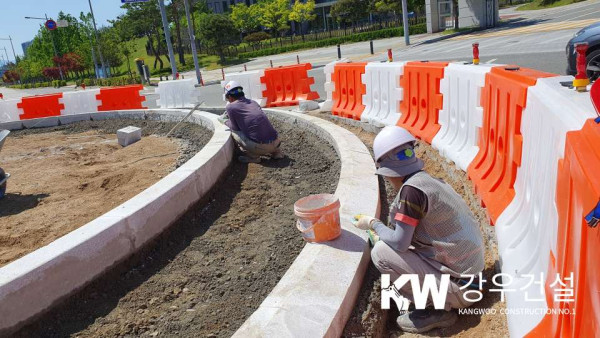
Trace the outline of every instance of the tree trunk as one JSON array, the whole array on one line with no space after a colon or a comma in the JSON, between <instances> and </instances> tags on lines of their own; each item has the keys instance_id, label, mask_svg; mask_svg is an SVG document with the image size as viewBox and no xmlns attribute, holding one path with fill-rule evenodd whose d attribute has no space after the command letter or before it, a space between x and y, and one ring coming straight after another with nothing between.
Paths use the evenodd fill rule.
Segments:
<instances>
[{"instance_id":1,"label":"tree trunk","mask_svg":"<svg viewBox=\"0 0 600 338\"><path fill-rule=\"evenodd\" d=\"M160 40L161 42L160 30L158 29L156 29L157 39L157 51L156 55L158 59L160 66L161 71L164 67L164 65L162 60L160 57L161 51L161 47ZM167 59L168 61L168 57L167 55Z\"/></svg>"},{"instance_id":2,"label":"tree trunk","mask_svg":"<svg viewBox=\"0 0 600 338\"><path fill-rule=\"evenodd\" d=\"M125 57L127 58L127 62L128 72L131 78L133 78L133 75L131 71L130 62L130 56L128 55Z\"/></svg>"},{"instance_id":3,"label":"tree trunk","mask_svg":"<svg viewBox=\"0 0 600 338\"><path fill-rule=\"evenodd\" d=\"M151 32L150 34L149 32L147 35L149 41L149 45L152 52L155 57L155 59L153 65L153 69L156 70L156 65L160 60L161 66L162 69L162 60L161 60L158 52L154 47L152 36Z\"/></svg>"},{"instance_id":4,"label":"tree trunk","mask_svg":"<svg viewBox=\"0 0 600 338\"><path fill-rule=\"evenodd\" d=\"M178 3L177 1L173 1L172 3L174 15L175 25L177 36L178 44L178 48L177 48L179 56L179 60L182 65L185 65L183 46L181 35L180 22Z\"/></svg>"},{"instance_id":5,"label":"tree trunk","mask_svg":"<svg viewBox=\"0 0 600 338\"><path fill-rule=\"evenodd\" d=\"M453 2L454 10L454 29L457 30L459 29L459 21L458 4L458 0L454 0Z\"/></svg>"}]
</instances>

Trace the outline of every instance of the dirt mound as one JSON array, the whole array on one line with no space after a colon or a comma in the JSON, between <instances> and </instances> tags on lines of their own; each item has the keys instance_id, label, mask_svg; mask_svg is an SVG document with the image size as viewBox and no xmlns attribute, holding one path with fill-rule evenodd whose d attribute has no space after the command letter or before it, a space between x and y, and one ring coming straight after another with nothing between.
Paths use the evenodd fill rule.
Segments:
<instances>
[{"instance_id":1,"label":"dirt mound","mask_svg":"<svg viewBox=\"0 0 600 338\"><path fill-rule=\"evenodd\" d=\"M274 121L275 127L280 133L285 159L264 161L260 164L241 164L235 161L208 202L200 202L181 218L142 253L95 282L38 321L20 332L18 336L103 336L140 335L163 336L175 335L201 337L230 336L259 305L280 279L305 244L295 226L293 202L309 194L334 192L338 182L340 165L337 155L330 145L308 132L300 130L295 126Z\"/></svg>"},{"instance_id":2,"label":"dirt mound","mask_svg":"<svg viewBox=\"0 0 600 338\"><path fill-rule=\"evenodd\" d=\"M201 149L211 136L209 131L197 125L187 125L178 133L178 138L168 139L157 134L165 134L175 124L133 120L108 120L102 121L77 123L58 127L17 131L10 134L0 155L0 165L13 176L8 181L7 195L0 202L0 265L3 265L43 246L96 218L139 193L172 171L179 163L183 163ZM144 136L141 141L124 148L118 145L116 138L116 130L129 125L144 127Z\"/></svg>"}]
</instances>

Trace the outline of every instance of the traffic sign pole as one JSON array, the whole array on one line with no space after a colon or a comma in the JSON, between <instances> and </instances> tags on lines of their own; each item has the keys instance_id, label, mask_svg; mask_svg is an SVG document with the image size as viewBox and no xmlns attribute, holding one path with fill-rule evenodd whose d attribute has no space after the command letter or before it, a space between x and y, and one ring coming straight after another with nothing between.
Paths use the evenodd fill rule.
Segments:
<instances>
[{"instance_id":1,"label":"traffic sign pole","mask_svg":"<svg viewBox=\"0 0 600 338\"><path fill-rule=\"evenodd\" d=\"M165 9L164 0L158 0L159 5L163 24L163 28L166 40L170 61L172 72L172 76L175 80L177 72L176 63L174 55L173 48L171 41L169 27Z\"/></svg>"},{"instance_id":2,"label":"traffic sign pole","mask_svg":"<svg viewBox=\"0 0 600 338\"><path fill-rule=\"evenodd\" d=\"M54 39L54 35L52 31L49 27L51 38L55 56L59 61L59 58L56 46ZM60 63L61 62L58 62L58 66L60 78L64 81L64 77ZM49 21L47 15L48 14L45 14L46 20L47 23Z\"/></svg>"}]
</instances>

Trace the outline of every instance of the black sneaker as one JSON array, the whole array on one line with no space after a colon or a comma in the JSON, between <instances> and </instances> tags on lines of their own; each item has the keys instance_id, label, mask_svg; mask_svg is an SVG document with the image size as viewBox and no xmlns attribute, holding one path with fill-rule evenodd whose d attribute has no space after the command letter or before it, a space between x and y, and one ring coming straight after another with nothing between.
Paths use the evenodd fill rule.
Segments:
<instances>
[{"instance_id":1,"label":"black sneaker","mask_svg":"<svg viewBox=\"0 0 600 338\"><path fill-rule=\"evenodd\" d=\"M413 310L399 316L396 321L400 329L405 332L414 333L421 333L429 331L433 329L451 327L456 321L458 316L455 311L450 311L431 309L428 309L421 310Z\"/></svg>"}]
</instances>

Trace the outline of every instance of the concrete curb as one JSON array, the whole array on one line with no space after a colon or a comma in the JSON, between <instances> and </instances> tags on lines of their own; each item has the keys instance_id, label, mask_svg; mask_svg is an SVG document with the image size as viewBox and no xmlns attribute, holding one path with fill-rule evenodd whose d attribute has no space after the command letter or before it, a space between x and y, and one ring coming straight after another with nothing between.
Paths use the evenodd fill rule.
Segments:
<instances>
[{"instance_id":1,"label":"concrete curb","mask_svg":"<svg viewBox=\"0 0 600 338\"><path fill-rule=\"evenodd\" d=\"M188 121L202 125L213 131L213 136L205 147L186 163L141 193L100 217L45 246L5 266L0 269L0 335L5 335L17 329L93 280L109 269L133 254L167 228L195 203L209 192L233 158L233 142L226 127L219 123L215 115L204 112L196 112ZM119 118L123 117L170 121L179 121L188 112L174 109L158 109L154 110L125 111L89 114L84 119ZM70 114L69 119L73 120L74 116Z\"/></svg>"},{"instance_id":2,"label":"concrete curb","mask_svg":"<svg viewBox=\"0 0 600 338\"><path fill-rule=\"evenodd\" d=\"M260 306L235 333L233 337L263 337L267 336L288 337L314 337L318 336L337 337L341 335L357 299L370 258L370 251L366 233L354 227L351 223L353 215L361 213L378 217L380 210L379 189L378 180L375 174L375 165L368 149L353 133L328 121L315 117L286 111L271 109L263 109L271 118L279 119L291 124L296 124L318 135L332 145L340 157L341 165L340 179L335 194L339 197L341 204L340 214L343 231L341 236L333 241L321 244L307 243L286 273Z\"/></svg>"}]
</instances>

